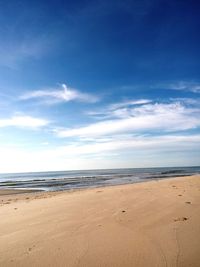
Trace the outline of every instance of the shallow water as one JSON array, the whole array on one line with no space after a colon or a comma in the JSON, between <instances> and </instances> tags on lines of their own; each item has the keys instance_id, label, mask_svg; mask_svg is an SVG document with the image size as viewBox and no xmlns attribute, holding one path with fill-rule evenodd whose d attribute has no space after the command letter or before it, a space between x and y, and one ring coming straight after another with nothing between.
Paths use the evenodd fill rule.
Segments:
<instances>
[{"instance_id":1,"label":"shallow water","mask_svg":"<svg viewBox=\"0 0 200 267\"><path fill-rule=\"evenodd\" d=\"M94 187L104 186L111 185L128 184L146 181L150 180L163 179L173 177L191 175L196 174L200 174L200 167L169 167L165 168L140 168L118 169L114 169L73 171L45 172L22 173L4 174L0 174L0 189L32 189L50 191L55 191L75 189Z\"/></svg>"}]
</instances>

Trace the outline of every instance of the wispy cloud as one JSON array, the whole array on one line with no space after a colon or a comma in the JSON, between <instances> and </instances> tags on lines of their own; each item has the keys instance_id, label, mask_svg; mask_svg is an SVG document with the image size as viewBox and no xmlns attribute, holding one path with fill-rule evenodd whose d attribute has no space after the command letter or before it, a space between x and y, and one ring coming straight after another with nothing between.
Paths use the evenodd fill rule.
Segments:
<instances>
[{"instance_id":1,"label":"wispy cloud","mask_svg":"<svg viewBox=\"0 0 200 267\"><path fill-rule=\"evenodd\" d=\"M119 109L111 110L111 116L115 116L113 119L105 120L91 124L82 127L70 129L59 129L55 131L59 137L83 137L104 136L108 135L119 134L132 133L132 134L145 132L146 131L166 131L164 132L179 131L186 130L195 128L200 126L200 119L199 114L200 110L198 109L187 108L183 105L178 102L176 103L165 104L163 103L148 104L137 107L133 107L129 109ZM117 116L117 114L124 112L123 113L123 118L121 114Z\"/></svg>"},{"instance_id":2,"label":"wispy cloud","mask_svg":"<svg viewBox=\"0 0 200 267\"><path fill-rule=\"evenodd\" d=\"M94 103L98 101L99 101L99 97L96 96L91 94L85 93L83 93L75 89L66 86L68 85L62 83L61 88L52 89L48 90L39 90L28 92L20 96L21 100L38 99L42 100L43 103L50 104L54 104L62 102L77 101L81 102Z\"/></svg>"},{"instance_id":3,"label":"wispy cloud","mask_svg":"<svg viewBox=\"0 0 200 267\"><path fill-rule=\"evenodd\" d=\"M191 82L179 81L180 82L170 84L167 86L169 89L178 90L189 91L195 93L200 93L200 83L195 82Z\"/></svg>"},{"instance_id":4,"label":"wispy cloud","mask_svg":"<svg viewBox=\"0 0 200 267\"><path fill-rule=\"evenodd\" d=\"M31 128L39 128L45 126L49 124L49 121L44 119L28 116L15 116L8 118L4 119L0 119L0 128L7 127L14 127Z\"/></svg>"}]
</instances>

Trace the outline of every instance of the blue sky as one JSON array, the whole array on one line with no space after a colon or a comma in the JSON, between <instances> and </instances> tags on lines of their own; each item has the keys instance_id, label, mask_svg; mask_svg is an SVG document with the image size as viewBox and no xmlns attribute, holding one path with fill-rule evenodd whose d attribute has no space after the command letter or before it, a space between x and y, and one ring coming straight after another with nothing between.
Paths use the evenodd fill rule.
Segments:
<instances>
[{"instance_id":1,"label":"blue sky","mask_svg":"<svg viewBox=\"0 0 200 267\"><path fill-rule=\"evenodd\" d=\"M199 12L200 4L196 1L164 1L158 0L108 1L20 1L3 1L0 5L0 160L0 172L14 172L106 168L166 166L183 166L200 165L200 57Z\"/></svg>"}]
</instances>

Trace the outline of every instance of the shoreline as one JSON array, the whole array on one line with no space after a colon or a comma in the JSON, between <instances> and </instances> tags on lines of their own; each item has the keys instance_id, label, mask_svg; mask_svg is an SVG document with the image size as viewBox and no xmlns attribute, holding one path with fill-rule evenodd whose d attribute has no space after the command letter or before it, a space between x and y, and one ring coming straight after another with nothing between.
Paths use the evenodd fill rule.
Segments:
<instances>
[{"instance_id":1,"label":"shoreline","mask_svg":"<svg viewBox=\"0 0 200 267\"><path fill-rule=\"evenodd\" d=\"M199 176L200 174L194 174L189 175L182 175L159 178L153 178L145 179L143 180L130 183L113 184L94 186L72 188L68 189L56 190L44 190L38 189L18 188L0 188L0 197L2 196L6 196L18 194L24 194L39 193L43 194L47 193L47 194L63 192L72 192L90 190L94 190L100 188L114 187L121 186L132 185L136 184L161 181L173 179L177 179L187 177Z\"/></svg>"},{"instance_id":2,"label":"shoreline","mask_svg":"<svg viewBox=\"0 0 200 267\"><path fill-rule=\"evenodd\" d=\"M112 267L110 266L125 267L153 267L157 266L161 267L170 266L188 267L189 266L198 267L200 260L200 239L199 234L200 212L200 175L193 176L136 183L68 191L27 193L1 196L0 209L0 265L7 267L19 266L23 267L28 266L62 266Z\"/></svg>"},{"instance_id":3,"label":"shoreline","mask_svg":"<svg viewBox=\"0 0 200 267\"><path fill-rule=\"evenodd\" d=\"M200 166L191 167L166 167L144 168L134 168L112 169L97 170L71 171L45 172L4 174L0 175L0 189L22 189L48 191L53 191L90 188L111 186L115 185L130 184L140 182L144 182L150 180L156 180L187 176L191 175L200 174Z\"/></svg>"}]
</instances>

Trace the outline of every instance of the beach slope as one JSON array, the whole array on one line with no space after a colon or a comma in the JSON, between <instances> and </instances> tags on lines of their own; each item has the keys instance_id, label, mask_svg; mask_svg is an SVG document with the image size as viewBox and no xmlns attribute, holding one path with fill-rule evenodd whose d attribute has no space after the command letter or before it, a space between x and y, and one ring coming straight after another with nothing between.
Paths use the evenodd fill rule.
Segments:
<instances>
[{"instance_id":1,"label":"beach slope","mask_svg":"<svg viewBox=\"0 0 200 267\"><path fill-rule=\"evenodd\" d=\"M0 197L0 266L18 266L22 267L33 266L44 267L48 266L105 267L156 267L174 267L199 267L200 261L200 175L134 184L92 189L70 192L16 194L8 195L4 193Z\"/></svg>"}]
</instances>

